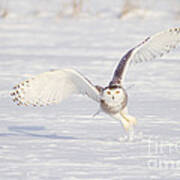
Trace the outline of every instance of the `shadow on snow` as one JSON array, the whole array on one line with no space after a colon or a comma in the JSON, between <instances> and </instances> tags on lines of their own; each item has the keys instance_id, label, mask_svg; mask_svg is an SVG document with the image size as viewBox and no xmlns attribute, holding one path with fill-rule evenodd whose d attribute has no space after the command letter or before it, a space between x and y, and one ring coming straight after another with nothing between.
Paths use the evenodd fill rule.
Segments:
<instances>
[{"instance_id":1,"label":"shadow on snow","mask_svg":"<svg viewBox=\"0 0 180 180\"><path fill-rule=\"evenodd\" d=\"M21 136L21 135L34 137L43 138L55 139L70 140L75 140L79 139L71 136L61 136L54 134L40 134L32 132L28 132L31 131L41 131L46 129L42 126L11 126L9 127L8 128L9 132L10 131L15 133L1 133L0 136Z\"/></svg>"}]
</instances>

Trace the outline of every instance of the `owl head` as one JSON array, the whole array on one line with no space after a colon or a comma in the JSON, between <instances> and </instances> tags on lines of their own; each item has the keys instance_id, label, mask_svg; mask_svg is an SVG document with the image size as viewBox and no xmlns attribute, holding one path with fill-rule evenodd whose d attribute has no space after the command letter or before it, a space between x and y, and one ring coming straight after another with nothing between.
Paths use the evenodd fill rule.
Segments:
<instances>
[{"instance_id":1,"label":"owl head","mask_svg":"<svg viewBox=\"0 0 180 180\"><path fill-rule=\"evenodd\" d=\"M124 99L126 95L126 93L124 89L122 87L118 86L109 86L105 88L104 89L102 93L102 100L103 100L108 103L113 103L117 102L121 103Z\"/></svg>"}]
</instances>

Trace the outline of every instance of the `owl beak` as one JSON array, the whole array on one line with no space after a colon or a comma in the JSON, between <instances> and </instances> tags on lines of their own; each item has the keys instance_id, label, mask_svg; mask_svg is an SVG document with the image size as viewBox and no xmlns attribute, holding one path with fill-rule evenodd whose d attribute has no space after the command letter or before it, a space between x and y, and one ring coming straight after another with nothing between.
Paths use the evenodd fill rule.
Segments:
<instances>
[{"instance_id":1,"label":"owl beak","mask_svg":"<svg viewBox=\"0 0 180 180\"><path fill-rule=\"evenodd\" d=\"M113 101L115 99L113 95L112 97Z\"/></svg>"}]
</instances>

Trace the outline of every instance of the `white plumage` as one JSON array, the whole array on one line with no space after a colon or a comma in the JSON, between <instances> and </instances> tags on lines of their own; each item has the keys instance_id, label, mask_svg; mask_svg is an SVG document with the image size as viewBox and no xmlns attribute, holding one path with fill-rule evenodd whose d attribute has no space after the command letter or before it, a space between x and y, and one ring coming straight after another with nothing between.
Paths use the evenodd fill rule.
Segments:
<instances>
[{"instance_id":1,"label":"white plumage","mask_svg":"<svg viewBox=\"0 0 180 180\"><path fill-rule=\"evenodd\" d=\"M79 73L76 71L72 69L62 69L64 70L59 70L47 72L43 73L21 83L14 87L14 91L10 94L14 96L14 101L18 101L19 105L23 104L27 105L31 104L35 106L39 106L46 105L54 103L58 103L65 99L69 96L73 94L80 94L87 95L94 100L98 102L99 102L99 93L97 89L86 79Z\"/></svg>"},{"instance_id":2,"label":"white plumage","mask_svg":"<svg viewBox=\"0 0 180 180\"><path fill-rule=\"evenodd\" d=\"M130 50L124 55L119 64L115 72L116 73L117 71L118 75L117 74L119 80L123 81L129 66L129 64L140 63L140 62L149 61L162 56L167 53L168 53L177 46L180 42L180 28L174 28L166 31L161 32L154 35L145 39L145 40Z\"/></svg>"},{"instance_id":3,"label":"white plumage","mask_svg":"<svg viewBox=\"0 0 180 180\"><path fill-rule=\"evenodd\" d=\"M159 56L161 56L165 54L166 53L170 52L170 50L174 49L180 41L180 29L178 29L174 28L176 29L171 29L167 31L165 31L158 33L151 37L146 39L143 43L139 44L135 49L136 49L133 53L133 54L132 58L134 62L138 62L151 60Z\"/></svg>"},{"instance_id":4,"label":"white plumage","mask_svg":"<svg viewBox=\"0 0 180 180\"><path fill-rule=\"evenodd\" d=\"M129 130L128 129L132 126L136 124L136 119L128 114L127 105L127 94L125 90L122 85L125 76L130 63L136 63L151 60L161 56L173 49L180 43L180 28L175 28L162 32L158 33L151 37L146 38L143 42L139 44L130 50L123 56L118 65L114 73L112 80L107 87L94 86L90 81L78 72L72 69L65 69L47 72L43 73L21 83L14 87L13 91L11 93L15 102L19 105L31 105L38 106L46 105L54 103L58 103L73 94L79 94L86 95L100 104L102 110L108 114L112 117L121 121L125 129Z\"/></svg>"}]
</instances>

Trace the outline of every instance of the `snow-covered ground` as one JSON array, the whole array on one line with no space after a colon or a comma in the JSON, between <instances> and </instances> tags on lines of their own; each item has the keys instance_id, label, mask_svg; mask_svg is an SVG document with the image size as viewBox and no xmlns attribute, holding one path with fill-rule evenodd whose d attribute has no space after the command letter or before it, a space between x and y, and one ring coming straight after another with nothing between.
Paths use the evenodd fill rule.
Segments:
<instances>
[{"instance_id":1,"label":"snow-covered ground","mask_svg":"<svg viewBox=\"0 0 180 180\"><path fill-rule=\"evenodd\" d=\"M29 76L53 69L72 67L86 75L92 82L105 86L111 79L113 71L121 56L128 50L148 36L171 27L179 26L179 21L167 14L162 16L154 14L144 18L135 17L124 20L111 17L101 18L95 17L77 18L55 18L29 16L25 18L17 16L1 19L0 24L0 147L0 180L121 180L147 180L151 179L164 180L180 180L180 68L180 48L161 59L130 67L125 86L135 85L128 89L129 99L129 110L131 114L137 117L138 121L133 139L129 142L121 125L103 113L95 117L92 116L99 108L97 104L85 97L73 97L60 104L41 108L19 107L14 104L8 94L12 87Z\"/></svg>"}]
</instances>

